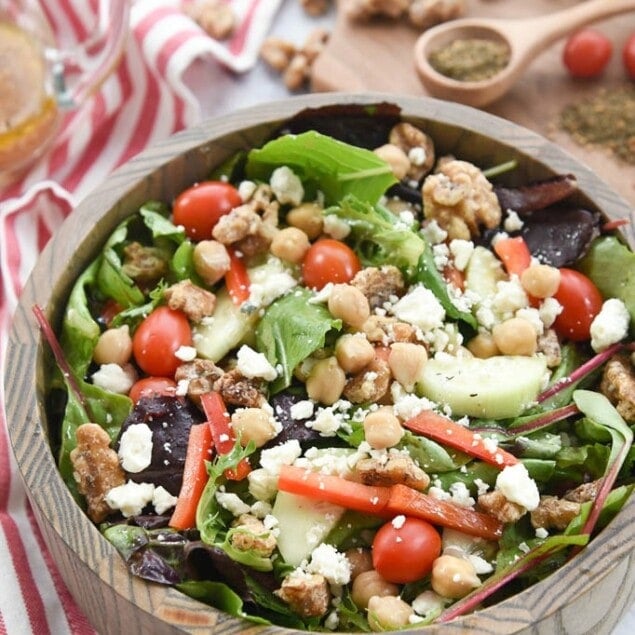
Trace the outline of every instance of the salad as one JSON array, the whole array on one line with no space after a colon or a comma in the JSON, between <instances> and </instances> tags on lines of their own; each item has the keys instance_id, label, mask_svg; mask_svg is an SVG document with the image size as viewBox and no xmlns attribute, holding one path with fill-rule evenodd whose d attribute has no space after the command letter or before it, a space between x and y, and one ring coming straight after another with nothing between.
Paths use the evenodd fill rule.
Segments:
<instances>
[{"instance_id":1,"label":"salad","mask_svg":"<svg viewBox=\"0 0 635 635\"><path fill-rule=\"evenodd\" d=\"M279 135L260 147L238 155L170 201L149 201L116 228L95 260L77 277L57 335L37 309L36 313L57 363L49 382L49 412L59 424L59 468L74 497L126 561L131 572L252 622L309 630L386 631L445 621L498 601L542 579L576 555L624 506L633 488L635 392L632 333L635 314L635 256L598 213L575 204L576 178L570 174L512 187L501 182L516 165L484 166L439 154L427 132L407 122L394 122L365 147L313 129Z\"/></svg>"}]
</instances>

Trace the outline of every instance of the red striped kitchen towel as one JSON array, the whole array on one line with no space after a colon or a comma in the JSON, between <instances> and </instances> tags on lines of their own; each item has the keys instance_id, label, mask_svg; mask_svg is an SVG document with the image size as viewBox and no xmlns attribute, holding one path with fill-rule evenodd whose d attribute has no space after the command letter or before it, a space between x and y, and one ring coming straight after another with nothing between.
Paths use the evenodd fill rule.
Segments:
<instances>
[{"instance_id":1,"label":"red striped kitchen towel","mask_svg":"<svg viewBox=\"0 0 635 635\"><path fill-rule=\"evenodd\" d=\"M108 78L99 92L80 110L67 114L60 134L52 150L23 180L0 192L0 369L4 368L4 354L11 315L22 287L39 253L55 230L78 202L116 167L149 145L197 121L200 115L198 104L182 79L186 70L197 58L212 57L235 72L245 72L255 63L260 45L282 0L230 0L239 23L231 39L221 43L210 38L184 14L179 0L136 0L131 7L131 32L125 54L115 73ZM68 593L44 545L31 513L12 459L3 414L3 385L0 381L0 569L3 578L0 596L0 635L28 633L63 635L69 633L93 633L91 627ZM97 0L41 0L56 32L79 40L91 29Z\"/></svg>"}]
</instances>

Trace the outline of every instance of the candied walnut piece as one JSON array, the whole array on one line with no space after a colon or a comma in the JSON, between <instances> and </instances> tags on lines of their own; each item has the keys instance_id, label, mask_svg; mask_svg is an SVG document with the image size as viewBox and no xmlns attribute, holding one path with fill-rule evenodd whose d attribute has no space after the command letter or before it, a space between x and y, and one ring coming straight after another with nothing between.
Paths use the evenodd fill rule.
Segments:
<instances>
[{"instance_id":1,"label":"candied walnut piece","mask_svg":"<svg viewBox=\"0 0 635 635\"><path fill-rule=\"evenodd\" d=\"M410 167L407 174L408 177L418 182L427 174L428 174L434 165L435 159L435 153L434 144L431 137L418 128L411 124L406 122L402 122L393 127L389 134L389 142L400 148L410 160Z\"/></svg>"},{"instance_id":2,"label":"candied walnut piece","mask_svg":"<svg viewBox=\"0 0 635 635\"><path fill-rule=\"evenodd\" d=\"M222 0L198 0L185 6L184 12L191 18L212 38L218 40L224 40L230 37L233 33L236 27L237 20L234 12L229 3Z\"/></svg>"},{"instance_id":3,"label":"candied walnut piece","mask_svg":"<svg viewBox=\"0 0 635 635\"><path fill-rule=\"evenodd\" d=\"M437 24L461 17L465 14L466 6L465 0L412 0L408 12L409 21L415 26L422 29L426 29Z\"/></svg>"},{"instance_id":4,"label":"candied walnut piece","mask_svg":"<svg viewBox=\"0 0 635 635\"><path fill-rule=\"evenodd\" d=\"M79 426L76 432L77 446L70 452L70 459L73 466L73 476L78 485L79 492L85 496L87 504L87 515L96 523L103 521L112 511L105 500L106 493L113 488L125 484L125 474L120 465L118 455L110 446L110 438L106 431L97 424L87 423Z\"/></svg>"},{"instance_id":5,"label":"candied walnut piece","mask_svg":"<svg viewBox=\"0 0 635 635\"><path fill-rule=\"evenodd\" d=\"M271 36L265 39L260 50L260 57L265 63L277 72L281 73L287 68L296 52L296 48L293 43L278 37Z\"/></svg>"},{"instance_id":6,"label":"candied walnut piece","mask_svg":"<svg viewBox=\"0 0 635 635\"><path fill-rule=\"evenodd\" d=\"M263 381L244 377L239 371L234 369L223 374L216 382L214 388L220 392L226 404L244 407L251 407L256 408L261 407L266 400L263 392Z\"/></svg>"},{"instance_id":7,"label":"candied walnut piece","mask_svg":"<svg viewBox=\"0 0 635 635\"><path fill-rule=\"evenodd\" d=\"M225 245L230 245L250 235L256 234L260 229L262 220L249 204L244 204L235 208L229 213L220 217L214 228L212 233L214 238L221 243Z\"/></svg>"},{"instance_id":8,"label":"candied walnut piece","mask_svg":"<svg viewBox=\"0 0 635 635\"><path fill-rule=\"evenodd\" d=\"M330 593L328 583L322 574L297 574L293 573L284 579L280 589L274 592L279 597L288 604L295 613L305 618L322 616L328 611L330 600Z\"/></svg>"},{"instance_id":9,"label":"candied walnut piece","mask_svg":"<svg viewBox=\"0 0 635 635\"><path fill-rule=\"evenodd\" d=\"M554 528L561 531L565 529L573 518L579 514L580 508L580 503L568 500L561 499L554 496L542 496L538 507L534 510L530 512L532 526L535 528L542 528L547 529Z\"/></svg>"},{"instance_id":10,"label":"candied walnut piece","mask_svg":"<svg viewBox=\"0 0 635 635\"><path fill-rule=\"evenodd\" d=\"M305 83L308 79L310 74L310 66L308 58L301 51L292 58L282 75L283 81L287 89L291 91L299 90Z\"/></svg>"},{"instance_id":11,"label":"candied walnut piece","mask_svg":"<svg viewBox=\"0 0 635 635\"><path fill-rule=\"evenodd\" d=\"M582 484L572 490L566 492L563 497L565 500L580 503L593 501L597 496L601 484L601 480L595 480L590 482Z\"/></svg>"},{"instance_id":12,"label":"candied walnut piece","mask_svg":"<svg viewBox=\"0 0 635 635\"><path fill-rule=\"evenodd\" d=\"M430 220L435 219L448 234L448 239L462 239L469 240L480 236L480 227L484 226L491 229L497 227L501 220L501 209L491 184L479 169L471 163L459 160L451 160L444 163L436 173L426 176L422 189L425 217Z\"/></svg>"},{"instance_id":13,"label":"candied walnut piece","mask_svg":"<svg viewBox=\"0 0 635 635\"><path fill-rule=\"evenodd\" d=\"M157 248L144 246L137 242L132 242L124 248L124 260L122 268L123 272L138 283L145 286L152 286L169 273L169 265L163 253Z\"/></svg>"},{"instance_id":14,"label":"candied walnut piece","mask_svg":"<svg viewBox=\"0 0 635 635\"><path fill-rule=\"evenodd\" d=\"M351 0L346 7L347 16L351 19L356 20L367 20L376 16L384 16L392 18L398 18L407 11L411 0Z\"/></svg>"},{"instance_id":15,"label":"candied walnut piece","mask_svg":"<svg viewBox=\"0 0 635 635\"><path fill-rule=\"evenodd\" d=\"M351 281L350 284L358 288L367 298L371 309L380 308L393 297L398 297L404 294L405 288L405 283L400 270L396 267L392 265L385 265L380 268L374 267L365 267L358 272Z\"/></svg>"},{"instance_id":16,"label":"candied walnut piece","mask_svg":"<svg viewBox=\"0 0 635 635\"><path fill-rule=\"evenodd\" d=\"M601 392L614 404L618 412L628 424L635 422L635 372L628 356L624 354L619 354L610 359L605 366L600 387Z\"/></svg>"},{"instance_id":17,"label":"candied walnut piece","mask_svg":"<svg viewBox=\"0 0 635 635\"><path fill-rule=\"evenodd\" d=\"M417 332L415 327L405 322L402 322L393 317L385 316L371 315L362 326L362 331L366 334L367 338L370 342L385 345L395 342L417 342Z\"/></svg>"},{"instance_id":18,"label":"candied walnut piece","mask_svg":"<svg viewBox=\"0 0 635 635\"><path fill-rule=\"evenodd\" d=\"M361 482L367 485L388 486L399 484L403 484L423 492L430 485L430 478L421 468L416 465L412 458L404 454L390 453L386 461L374 458L368 458L360 459L355 465L355 472L359 475Z\"/></svg>"},{"instance_id":19,"label":"candied walnut piece","mask_svg":"<svg viewBox=\"0 0 635 635\"><path fill-rule=\"evenodd\" d=\"M317 16L322 15L327 12L331 4L331 0L300 0L301 5L304 10L308 15L313 16Z\"/></svg>"},{"instance_id":20,"label":"candied walnut piece","mask_svg":"<svg viewBox=\"0 0 635 635\"><path fill-rule=\"evenodd\" d=\"M288 90L293 91L300 89L309 79L311 66L317 57L323 50L329 37L328 31L318 28L311 32L301 47L296 47L292 42L273 36L266 39L261 47L260 52L261 59L273 69L282 75L283 80Z\"/></svg>"},{"instance_id":21,"label":"candied walnut piece","mask_svg":"<svg viewBox=\"0 0 635 635\"><path fill-rule=\"evenodd\" d=\"M278 223L279 203L273 199L273 194L268 184L257 188L248 202L235 208L219 219L212 232L213 237L219 242L227 246L232 245L247 257L266 252L270 245L275 233Z\"/></svg>"},{"instance_id":22,"label":"candied walnut piece","mask_svg":"<svg viewBox=\"0 0 635 635\"><path fill-rule=\"evenodd\" d=\"M377 402L387 393L391 378L391 373L388 363L382 359L375 358L359 373L350 378L345 385L343 392L343 396L353 403Z\"/></svg>"},{"instance_id":23,"label":"candied walnut piece","mask_svg":"<svg viewBox=\"0 0 635 635\"><path fill-rule=\"evenodd\" d=\"M189 319L194 322L199 322L205 317L212 315L214 311L216 303L216 298L214 294L194 284L189 280L183 280L171 286L164 291L164 296L171 310L179 310L186 314Z\"/></svg>"},{"instance_id":24,"label":"candied walnut piece","mask_svg":"<svg viewBox=\"0 0 635 635\"><path fill-rule=\"evenodd\" d=\"M250 514L242 514L233 522L233 527L241 530L232 533L231 540L232 546L242 551L255 551L259 556L267 557L271 555L277 546L277 542L275 536L267 529L261 520Z\"/></svg>"},{"instance_id":25,"label":"candied walnut piece","mask_svg":"<svg viewBox=\"0 0 635 635\"><path fill-rule=\"evenodd\" d=\"M199 404L201 395L213 390L216 381L222 377L224 371L209 360L198 358L190 362L180 365L175 372L175 380L177 383L186 382L187 386L187 396L195 402Z\"/></svg>"},{"instance_id":26,"label":"candied walnut piece","mask_svg":"<svg viewBox=\"0 0 635 635\"><path fill-rule=\"evenodd\" d=\"M503 523L513 523L520 519L527 511L523 506L507 500L503 493L498 490L493 491L482 494L478 497L478 504L483 511L496 518Z\"/></svg>"}]
</instances>

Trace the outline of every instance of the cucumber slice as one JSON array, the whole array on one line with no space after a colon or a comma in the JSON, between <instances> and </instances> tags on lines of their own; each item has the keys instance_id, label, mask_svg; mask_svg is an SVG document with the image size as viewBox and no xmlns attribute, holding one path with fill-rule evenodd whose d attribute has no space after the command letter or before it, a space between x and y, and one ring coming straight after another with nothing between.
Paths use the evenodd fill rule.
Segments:
<instances>
[{"instance_id":1,"label":"cucumber slice","mask_svg":"<svg viewBox=\"0 0 635 635\"><path fill-rule=\"evenodd\" d=\"M213 316L201 323L197 324L193 327L193 342L199 356L217 362L223 358L232 349L254 337L254 329L258 316L257 312L249 313L243 312L231 299L227 291L223 288L216 296L216 305Z\"/></svg>"},{"instance_id":2,"label":"cucumber slice","mask_svg":"<svg viewBox=\"0 0 635 635\"><path fill-rule=\"evenodd\" d=\"M465 272L465 289L471 291L476 294L482 301L495 295L497 291L497 283L502 280L506 280L507 277L501 263L498 259L490 250L480 246L476 246L471 256Z\"/></svg>"},{"instance_id":3,"label":"cucumber slice","mask_svg":"<svg viewBox=\"0 0 635 635\"><path fill-rule=\"evenodd\" d=\"M440 356L428 361L424 368L420 382L417 388L420 394L440 404L449 406L454 415L498 419L516 417L534 402L542 386L547 368L544 357L506 356L497 356L485 359L475 358L460 358L449 356Z\"/></svg>"},{"instance_id":4,"label":"cucumber slice","mask_svg":"<svg viewBox=\"0 0 635 635\"><path fill-rule=\"evenodd\" d=\"M279 534L277 540L278 548L285 562L296 567L304 560L309 558L312 552L327 536L337 524L345 511L344 507L285 492L278 492L271 514L278 520Z\"/></svg>"}]
</instances>

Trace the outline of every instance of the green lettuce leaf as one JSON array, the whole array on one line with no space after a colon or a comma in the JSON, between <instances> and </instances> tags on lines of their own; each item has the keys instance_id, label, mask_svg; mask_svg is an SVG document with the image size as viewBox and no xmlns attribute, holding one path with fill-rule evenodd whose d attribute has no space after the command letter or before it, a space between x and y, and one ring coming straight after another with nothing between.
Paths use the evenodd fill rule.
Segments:
<instances>
[{"instance_id":1,"label":"green lettuce leaf","mask_svg":"<svg viewBox=\"0 0 635 635\"><path fill-rule=\"evenodd\" d=\"M334 215L345 222L352 230L345 240L351 244L365 266L378 266L391 264L410 274L415 270L426 245L424 238L416 232L414 226L410 226L381 205L374 205L349 194L337 204L326 209L325 215Z\"/></svg>"},{"instance_id":2,"label":"green lettuce leaf","mask_svg":"<svg viewBox=\"0 0 635 635\"><path fill-rule=\"evenodd\" d=\"M330 205L338 202L347 194L353 194L362 200L375 203L391 185L397 182L390 167L385 161L369 150L350 145L314 131L310 131L296 135L286 135L270 141L261 148L252 150L248 154L246 168L246 177L256 180L268 180L275 168L287 165L302 181L306 188L321 191L324 195L326 204Z\"/></svg>"}]
</instances>

